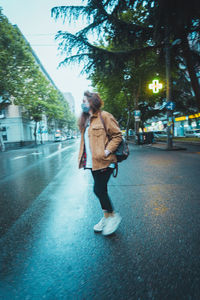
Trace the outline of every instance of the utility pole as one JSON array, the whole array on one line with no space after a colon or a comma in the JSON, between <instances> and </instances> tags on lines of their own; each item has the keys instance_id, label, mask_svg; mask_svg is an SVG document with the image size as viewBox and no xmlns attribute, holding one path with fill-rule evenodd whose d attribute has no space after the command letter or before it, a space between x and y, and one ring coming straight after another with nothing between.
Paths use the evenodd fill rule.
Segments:
<instances>
[{"instance_id":1,"label":"utility pole","mask_svg":"<svg viewBox=\"0 0 200 300\"><path fill-rule=\"evenodd\" d=\"M140 111L138 109L138 100L136 96L135 101L134 109L135 107L134 114L134 122L135 136L135 140L136 144L140 144L139 128L140 118Z\"/></svg>"}]
</instances>

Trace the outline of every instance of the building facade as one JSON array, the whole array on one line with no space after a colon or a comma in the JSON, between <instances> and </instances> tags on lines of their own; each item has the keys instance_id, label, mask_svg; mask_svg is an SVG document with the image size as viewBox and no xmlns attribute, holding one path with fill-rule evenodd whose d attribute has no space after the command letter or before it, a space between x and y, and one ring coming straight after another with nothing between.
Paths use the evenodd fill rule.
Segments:
<instances>
[{"instance_id":1,"label":"building facade","mask_svg":"<svg viewBox=\"0 0 200 300\"><path fill-rule=\"evenodd\" d=\"M0 122L1 134L4 145L6 150L11 149L15 149L25 145L32 144L35 138L34 135L35 122L31 120L24 116L24 111L23 107L15 105L13 102L7 106L7 107L0 111ZM43 116L42 121L38 123L36 134L38 143L44 142L46 141L53 140L54 134L48 133L46 116Z\"/></svg>"},{"instance_id":2,"label":"building facade","mask_svg":"<svg viewBox=\"0 0 200 300\"><path fill-rule=\"evenodd\" d=\"M5 150L18 148L22 146L34 143L35 138L34 133L35 122L26 116L25 112L23 107L14 104L13 99L9 99L10 104L5 108L0 111L0 132L1 144L5 144L3 146ZM41 122L38 123L36 133L38 144L47 141L53 141L54 139L55 124L51 124L51 129L52 127L51 133L48 133L48 128L47 119L45 115L43 115ZM34 58L36 64L39 66L40 70L54 88L55 88L60 92L51 78L45 69L37 56L26 39L20 31L18 27L14 25L21 34L23 38L28 46Z\"/></svg>"},{"instance_id":3,"label":"building facade","mask_svg":"<svg viewBox=\"0 0 200 300\"><path fill-rule=\"evenodd\" d=\"M75 114L75 102L74 98L70 92L66 92L64 93L63 93L65 100L68 102L69 106L70 109L73 114Z\"/></svg>"},{"instance_id":4,"label":"building facade","mask_svg":"<svg viewBox=\"0 0 200 300\"><path fill-rule=\"evenodd\" d=\"M184 136L187 131L190 130L196 129L200 129L200 113L192 114L193 115L178 116L179 113L175 113L177 114L173 117L174 125L174 136ZM167 116L164 116L160 118L155 118L150 120L145 123L145 130L148 131L166 131L167 127Z\"/></svg>"}]
</instances>

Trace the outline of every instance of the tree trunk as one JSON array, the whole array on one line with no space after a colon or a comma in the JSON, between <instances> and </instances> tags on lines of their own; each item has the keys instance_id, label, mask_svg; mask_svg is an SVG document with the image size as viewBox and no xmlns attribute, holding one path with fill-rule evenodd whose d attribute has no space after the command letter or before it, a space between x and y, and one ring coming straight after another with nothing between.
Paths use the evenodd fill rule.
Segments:
<instances>
[{"instance_id":1,"label":"tree trunk","mask_svg":"<svg viewBox=\"0 0 200 300\"><path fill-rule=\"evenodd\" d=\"M40 135L41 139L40 143L43 144L42 133L41 131Z\"/></svg>"},{"instance_id":2,"label":"tree trunk","mask_svg":"<svg viewBox=\"0 0 200 300\"><path fill-rule=\"evenodd\" d=\"M140 121L137 121L135 116L134 115L135 123L135 129L134 127L135 131L135 134L138 134L139 132L139 125ZM134 104L134 110L138 110L138 97L136 94Z\"/></svg>"},{"instance_id":3,"label":"tree trunk","mask_svg":"<svg viewBox=\"0 0 200 300\"><path fill-rule=\"evenodd\" d=\"M144 131L144 123L141 119L140 124L140 126L142 130L143 133Z\"/></svg>"},{"instance_id":4,"label":"tree trunk","mask_svg":"<svg viewBox=\"0 0 200 300\"><path fill-rule=\"evenodd\" d=\"M0 151L3 151L1 152L5 151L5 147L3 139L2 132L0 132Z\"/></svg>"},{"instance_id":5,"label":"tree trunk","mask_svg":"<svg viewBox=\"0 0 200 300\"><path fill-rule=\"evenodd\" d=\"M127 93L124 91L124 95L125 95L127 104L128 114L126 125L126 138L129 139L129 133L128 135L129 131L129 127L130 121L131 110L130 99Z\"/></svg>"},{"instance_id":6,"label":"tree trunk","mask_svg":"<svg viewBox=\"0 0 200 300\"><path fill-rule=\"evenodd\" d=\"M37 121L35 121L34 134L35 142L35 146L37 143Z\"/></svg>"},{"instance_id":7,"label":"tree trunk","mask_svg":"<svg viewBox=\"0 0 200 300\"><path fill-rule=\"evenodd\" d=\"M42 126L41 125L39 126L39 130L40 130L40 143L43 144L43 139L42 139ZM40 123L39 123L40 124Z\"/></svg>"},{"instance_id":8,"label":"tree trunk","mask_svg":"<svg viewBox=\"0 0 200 300\"><path fill-rule=\"evenodd\" d=\"M126 127L126 138L129 139L129 131L130 117L130 112L131 114L130 109L129 107L128 111L128 115Z\"/></svg>"},{"instance_id":9,"label":"tree trunk","mask_svg":"<svg viewBox=\"0 0 200 300\"><path fill-rule=\"evenodd\" d=\"M195 70L194 65L192 58L192 54L190 48L188 40L186 33L183 38L182 51L183 49L183 55L185 59L187 67L191 82L191 85L195 95L198 107L200 110L200 86L197 75Z\"/></svg>"},{"instance_id":10,"label":"tree trunk","mask_svg":"<svg viewBox=\"0 0 200 300\"><path fill-rule=\"evenodd\" d=\"M171 74L171 59L170 54L171 56L170 50L170 46L169 39L170 41L168 25L166 25L165 34L165 56L166 74L166 97L167 103L171 102L172 100L172 93ZM172 110L171 112L168 108L167 113L167 118L168 122L167 129L167 148L168 150L172 150L173 146L173 139L171 123L173 117L172 114Z\"/></svg>"},{"instance_id":11,"label":"tree trunk","mask_svg":"<svg viewBox=\"0 0 200 300\"><path fill-rule=\"evenodd\" d=\"M139 77L138 86L137 93L135 95L135 102L134 104L135 110L139 110L138 104L138 100L140 95L141 87L141 77ZM139 133L140 121L136 120L136 117L135 120L135 134L138 134ZM141 117L140 118L141 120Z\"/></svg>"}]
</instances>

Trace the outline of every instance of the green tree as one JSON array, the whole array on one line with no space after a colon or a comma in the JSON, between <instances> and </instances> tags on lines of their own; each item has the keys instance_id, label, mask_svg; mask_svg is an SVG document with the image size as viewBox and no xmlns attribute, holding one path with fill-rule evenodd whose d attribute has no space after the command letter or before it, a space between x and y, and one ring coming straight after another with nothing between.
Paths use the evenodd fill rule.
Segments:
<instances>
[{"instance_id":1,"label":"green tree","mask_svg":"<svg viewBox=\"0 0 200 300\"><path fill-rule=\"evenodd\" d=\"M32 55L29 50L18 29L10 24L7 18L2 14L2 10L0 8L0 94L1 100L0 105L0 109L2 109L11 103L11 98L16 99L20 98L22 96L25 83L32 75L32 73L36 67Z\"/></svg>"},{"instance_id":2,"label":"green tree","mask_svg":"<svg viewBox=\"0 0 200 300\"><path fill-rule=\"evenodd\" d=\"M35 143L37 143L37 130L38 124L42 119L44 115L51 119L62 119L64 116L63 111L63 107L61 102L59 99L59 93L51 85L41 72L35 69L35 73L32 74L32 78L28 79L23 89L23 97L19 98L14 101L16 105L22 106L25 110L24 115L34 121L35 123L34 131Z\"/></svg>"},{"instance_id":3,"label":"green tree","mask_svg":"<svg viewBox=\"0 0 200 300\"><path fill-rule=\"evenodd\" d=\"M191 49L188 41L189 35L196 34L199 41L199 29L200 1L194 0L186 4L179 0L171 1L173 0L166 1L162 0L156 1L151 0L147 1L139 0L135 1L121 0L101 0L97 1L93 0L88 0L85 6L68 6L56 7L52 9L52 15L56 18L64 18L64 20L75 21L81 15L88 21L88 25L83 29L74 35L68 32L59 31L56 37L60 42L60 48L67 56L61 64L73 62L84 62L84 71L91 73L97 69L105 74L120 73L125 67L126 63L134 58L138 60L148 52L154 49L158 49L161 54L165 50L166 30L169 34L169 41L170 45L173 49L173 55L184 60L188 70L198 106L200 107L199 95L200 91L196 73L196 63L199 62L199 53ZM101 40L108 33L112 41L112 48L107 49L103 47L99 46ZM89 33L95 33L99 43L92 43ZM181 42L180 46L176 41L179 38Z\"/></svg>"},{"instance_id":4,"label":"green tree","mask_svg":"<svg viewBox=\"0 0 200 300\"><path fill-rule=\"evenodd\" d=\"M199 32L200 28L200 2L197 0L186 1L176 0L170 0L166 1L160 0L156 1L155 0L145 1L145 5L149 12L148 18L148 22L154 27L154 35L153 37L156 42L164 46L166 39L168 39L169 45L172 49L171 50L171 55L172 59L174 56L179 59L180 65L185 64L191 83L191 85L195 95L198 107L200 110L200 85L197 74L198 72L200 60L200 53L196 47L192 47L192 40L195 40L197 46L198 44L199 46L200 38Z\"/></svg>"},{"instance_id":5,"label":"green tree","mask_svg":"<svg viewBox=\"0 0 200 300\"><path fill-rule=\"evenodd\" d=\"M142 127L145 120L151 115L158 113L158 111L154 109L155 103L163 98L163 91L156 96L152 96L152 94L148 89L148 83L157 75L161 81L163 81L165 72L164 63L160 63L160 59L159 55L155 49L153 49L145 54L141 53L124 62L124 67L118 72L114 72L110 71L110 74L96 67L91 77L94 86L102 93L104 92L106 101L111 103L111 111L116 110L116 105L119 105L118 110L115 115L118 115L123 123L123 127L126 127L127 137L128 135L128 130L131 124L137 132L139 129L138 123L133 124L133 111L138 109L142 110L143 114L140 122ZM108 31L105 35L99 46L106 50L110 50L114 49L118 51L130 47L129 43L125 40L123 44L117 44L112 35ZM139 27L144 21L144 9L140 8L135 12L129 10L122 13L121 19L131 22L134 21Z\"/></svg>"},{"instance_id":6,"label":"green tree","mask_svg":"<svg viewBox=\"0 0 200 300\"><path fill-rule=\"evenodd\" d=\"M12 102L16 105L22 106L24 110L23 114L35 122L34 132L35 142L37 144L37 128L44 115L47 115L48 125L52 120L62 127L67 125L71 128L76 124L74 117L70 112L69 107L61 93L50 84L37 65L33 56L30 46L27 44L18 28L11 25L0 9L0 110L8 106Z\"/></svg>"},{"instance_id":7,"label":"green tree","mask_svg":"<svg viewBox=\"0 0 200 300\"><path fill-rule=\"evenodd\" d=\"M120 74L116 74L111 76L106 76L101 73L95 72L91 77L93 84L97 90L102 96L105 102L105 108L116 116L121 126L126 129L127 137L130 126L138 131L139 128L135 128L134 120L133 114L134 110L138 109L142 111L142 116L140 124L142 128L144 123L148 118L162 112L154 109L155 104L158 102L162 102L164 92L161 92L157 95L152 95L152 92L148 90L148 85L151 81L154 76L158 76L158 69L159 71L159 78L162 82L163 75L162 70L155 64L153 70L151 64L150 53L148 58L148 60L146 56L141 64L134 61L128 63L125 69ZM157 54L151 53L151 57Z\"/></svg>"}]
</instances>

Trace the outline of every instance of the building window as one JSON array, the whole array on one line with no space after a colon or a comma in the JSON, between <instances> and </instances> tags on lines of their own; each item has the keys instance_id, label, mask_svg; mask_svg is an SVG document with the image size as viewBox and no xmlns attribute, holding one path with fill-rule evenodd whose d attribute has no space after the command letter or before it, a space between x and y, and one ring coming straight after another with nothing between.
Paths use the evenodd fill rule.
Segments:
<instances>
[{"instance_id":1,"label":"building window","mask_svg":"<svg viewBox=\"0 0 200 300\"><path fill-rule=\"evenodd\" d=\"M7 141L7 135L3 135L2 138L3 136L3 141Z\"/></svg>"}]
</instances>

